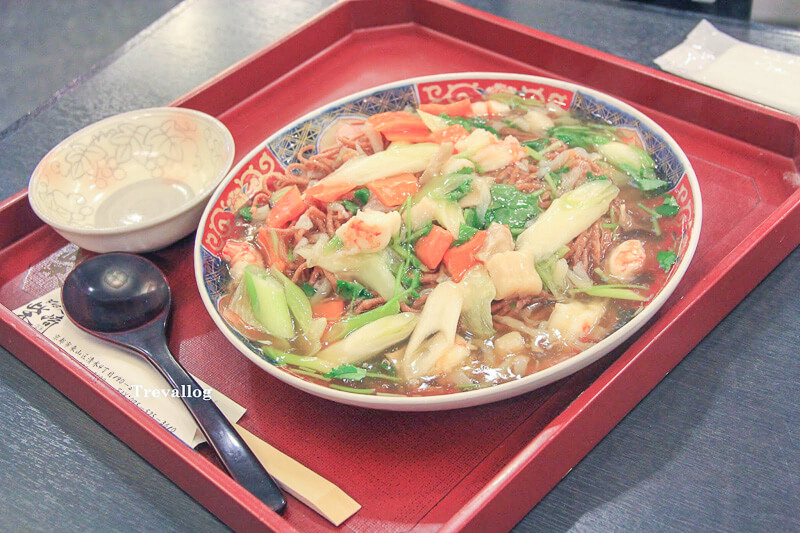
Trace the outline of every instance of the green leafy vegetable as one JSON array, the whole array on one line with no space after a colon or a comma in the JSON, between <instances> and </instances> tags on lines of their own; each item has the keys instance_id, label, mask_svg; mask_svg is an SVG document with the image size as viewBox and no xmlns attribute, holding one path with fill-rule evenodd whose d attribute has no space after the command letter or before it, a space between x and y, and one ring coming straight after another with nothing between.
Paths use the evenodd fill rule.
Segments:
<instances>
[{"instance_id":1,"label":"green leafy vegetable","mask_svg":"<svg viewBox=\"0 0 800 533\"><path fill-rule=\"evenodd\" d=\"M489 337L495 333L491 310L492 302L496 295L496 289L485 267L481 266L470 270L458 284L463 296L463 304L460 318L467 330L477 337Z\"/></svg>"},{"instance_id":2,"label":"green leafy vegetable","mask_svg":"<svg viewBox=\"0 0 800 533\"><path fill-rule=\"evenodd\" d=\"M545 259L554 253L557 249L566 244L588 228L607 212L612 201L617 197L619 190L609 179L585 183L553 200L550 206L531 226L526 228L517 239L517 249L526 249L532 251L535 262Z\"/></svg>"},{"instance_id":3,"label":"green leafy vegetable","mask_svg":"<svg viewBox=\"0 0 800 533\"><path fill-rule=\"evenodd\" d=\"M371 194L368 188L364 187L356 190L353 194L356 201L363 205L367 203L369 199Z\"/></svg>"},{"instance_id":4,"label":"green leafy vegetable","mask_svg":"<svg viewBox=\"0 0 800 533\"><path fill-rule=\"evenodd\" d=\"M421 270L413 267L410 275L407 271L402 273L401 280L402 286L407 290L405 293L410 295L415 298L419 298L419 294L415 291L421 286Z\"/></svg>"},{"instance_id":5,"label":"green leafy vegetable","mask_svg":"<svg viewBox=\"0 0 800 533\"><path fill-rule=\"evenodd\" d=\"M571 289L570 293L583 293L590 296L606 298L619 299L638 301L644 301L647 299L630 289L646 289L647 287L643 285L608 284L606 285L598 285L582 288Z\"/></svg>"},{"instance_id":6,"label":"green leafy vegetable","mask_svg":"<svg viewBox=\"0 0 800 533\"><path fill-rule=\"evenodd\" d=\"M417 268L423 268L422 264L415 254L413 245L406 241L401 241L395 238L390 243L390 249L397 253L402 259Z\"/></svg>"},{"instance_id":7,"label":"green leafy vegetable","mask_svg":"<svg viewBox=\"0 0 800 533\"><path fill-rule=\"evenodd\" d=\"M303 282L301 286L300 287L303 291L307 297L311 298L316 293L316 289L311 285L307 282Z\"/></svg>"},{"instance_id":8,"label":"green leafy vegetable","mask_svg":"<svg viewBox=\"0 0 800 533\"><path fill-rule=\"evenodd\" d=\"M365 287L359 283L354 281L352 282L344 280L337 280L337 293L346 300L352 301L359 299L369 299L373 297L372 293Z\"/></svg>"},{"instance_id":9,"label":"green leafy vegetable","mask_svg":"<svg viewBox=\"0 0 800 533\"><path fill-rule=\"evenodd\" d=\"M354 279L372 291L387 299L391 298L394 293L394 276L390 267L391 255L387 249L380 252L363 252L355 254L340 253L337 249L331 249L330 241L321 245L322 249L315 248L314 252L304 255L305 259L311 261L318 266L335 274Z\"/></svg>"},{"instance_id":10,"label":"green leafy vegetable","mask_svg":"<svg viewBox=\"0 0 800 533\"><path fill-rule=\"evenodd\" d=\"M484 218L484 227L488 227L493 222L506 225L511 229L513 235L517 229L517 233L521 232L529 221L537 217L542 211L537 202L542 191L527 193L521 191L512 185L495 184L490 187L491 202Z\"/></svg>"},{"instance_id":11,"label":"green leafy vegetable","mask_svg":"<svg viewBox=\"0 0 800 533\"><path fill-rule=\"evenodd\" d=\"M400 312L400 303L406 299L408 295L415 293L420 284L420 271L415 269L405 290L397 294L379 307L357 315L350 315L334 324L329 333L329 338L335 340L343 338L353 331L382 318L399 314ZM398 280L402 285L402 278L408 265L404 265L401 270L398 276Z\"/></svg>"},{"instance_id":12,"label":"green leafy vegetable","mask_svg":"<svg viewBox=\"0 0 800 533\"><path fill-rule=\"evenodd\" d=\"M327 382L331 379L323 376L316 372L313 372L298 368L292 368L291 371L297 374L309 376Z\"/></svg>"},{"instance_id":13,"label":"green leafy vegetable","mask_svg":"<svg viewBox=\"0 0 800 533\"><path fill-rule=\"evenodd\" d=\"M637 203L638 207L639 207L647 213L651 215L651 220L653 228L653 231L656 236L661 236L661 231L660 226L658 220L661 216L658 212L654 210L649 208L641 203Z\"/></svg>"},{"instance_id":14,"label":"green leafy vegetable","mask_svg":"<svg viewBox=\"0 0 800 533\"><path fill-rule=\"evenodd\" d=\"M325 251L328 252L337 250L343 247L343 244L341 240L338 236L334 235L325 245Z\"/></svg>"},{"instance_id":15,"label":"green leafy vegetable","mask_svg":"<svg viewBox=\"0 0 800 533\"><path fill-rule=\"evenodd\" d=\"M561 181L561 177L552 172L547 172L549 173L544 174L543 179L550 189L552 199L558 198L557 188Z\"/></svg>"},{"instance_id":16,"label":"green leafy vegetable","mask_svg":"<svg viewBox=\"0 0 800 533\"><path fill-rule=\"evenodd\" d=\"M542 161L544 160L544 156L539 152L528 146L523 146L523 147L528 155L530 157L538 161Z\"/></svg>"},{"instance_id":17,"label":"green leafy vegetable","mask_svg":"<svg viewBox=\"0 0 800 533\"><path fill-rule=\"evenodd\" d=\"M679 211L680 207L674 197L669 195L665 195L663 203L655 209L660 215L665 216L671 217L676 215Z\"/></svg>"},{"instance_id":18,"label":"green leafy vegetable","mask_svg":"<svg viewBox=\"0 0 800 533\"><path fill-rule=\"evenodd\" d=\"M484 119L477 117L473 118L469 118L457 116L453 117L443 114L438 115L450 125L460 125L470 132L478 128L486 130L499 137L498 132L487 123Z\"/></svg>"},{"instance_id":19,"label":"green leafy vegetable","mask_svg":"<svg viewBox=\"0 0 800 533\"><path fill-rule=\"evenodd\" d=\"M587 149L611 142L613 138L607 127L592 125L585 126L581 125L564 125L554 127L548 132L550 137L555 137L571 147L579 147Z\"/></svg>"},{"instance_id":20,"label":"green leafy vegetable","mask_svg":"<svg viewBox=\"0 0 800 533\"><path fill-rule=\"evenodd\" d=\"M239 209L238 213L244 221L251 222L252 220L252 214L251 207L249 206L245 206L240 209Z\"/></svg>"},{"instance_id":21,"label":"green leafy vegetable","mask_svg":"<svg viewBox=\"0 0 800 533\"><path fill-rule=\"evenodd\" d=\"M657 254L657 259L661 268L666 272L668 272L672 266L677 260L677 256L674 252L670 251L659 251Z\"/></svg>"},{"instance_id":22,"label":"green leafy vegetable","mask_svg":"<svg viewBox=\"0 0 800 533\"><path fill-rule=\"evenodd\" d=\"M447 194L446 197L448 200L456 202L460 200L465 196L471 192L472 188L471 184L472 180L468 179L457 187Z\"/></svg>"},{"instance_id":23,"label":"green leafy vegetable","mask_svg":"<svg viewBox=\"0 0 800 533\"><path fill-rule=\"evenodd\" d=\"M329 336L331 339L336 340L344 337L351 332L379 319L400 313L400 298L396 297L378 307L357 315L350 315L334 324L330 331Z\"/></svg>"},{"instance_id":24,"label":"green leafy vegetable","mask_svg":"<svg viewBox=\"0 0 800 533\"><path fill-rule=\"evenodd\" d=\"M266 270L255 265L248 265L244 272L244 281L250 300L251 306L254 316L267 332L279 338L288 339L294 336L294 329L284 288L280 282L268 274Z\"/></svg>"},{"instance_id":25,"label":"green leafy vegetable","mask_svg":"<svg viewBox=\"0 0 800 533\"><path fill-rule=\"evenodd\" d=\"M471 189L471 175L475 173L475 169L466 166L464 169L448 174L435 177L418 191L413 198L412 203L417 203L426 197L437 199L450 199L450 194L456 192L453 201L456 201L468 193Z\"/></svg>"},{"instance_id":26,"label":"green leafy vegetable","mask_svg":"<svg viewBox=\"0 0 800 533\"><path fill-rule=\"evenodd\" d=\"M432 222L429 221L417 229L412 232L408 235L407 240L409 243L414 244L421 238L428 235L431 231L433 226Z\"/></svg>"},{"instance_id":27,"label":"green leafy vegetable","mask_svg":"<svg viewBox=\"0 0 800 533\"><path fill-rule=\"evenodd\" d=\"M381 353L388 348L406 339L413 331L417 323L417 315L413 313L401 313L380 318L354 331L339 341L329 345L316 355L320 358L338 364L359 364Z\"/></svg>"},{"instance_id":28,"label":"green leafy vegetable","mask_svg":"<svg viewBox=\"0 0 800 533\"><path fill-rule=\"evenodd\" d=\"M483 229L483 224L481 223L476 209L472 208L467 208L463 210L464 219L465 219L464 225L465 224L474 228L479 229Z\"/></svg>"},{"instance_id":29,"label":"green leafy vegetable","mask_svg":"<svg viewBox=\"0 0 800 533\"><path fill-rule=\"evenodd\" d=\"M372 388L367 389L350 387L334 384L329 385L330 388L346 392L368 395L376 394L376 389Z\"/></svg>"},{"instance_id":30,"label":"green leafy vegetable","mask_svg":"<svg viewBox=\"0 0 800 533\"><path fill-rule=\"evenodd\" d=\"M471 175L475 173L476 169L472 167L464 167L450 174L463 175Z\"/></svg>"},{"instance_id":31,"label":"green leafy vegetable","mask_svg":"<svg viewBox=\"0 0 800 533\"><path fill-rule=\"evenodd\" d=\"M535 262L535 268L540 277L545 288L553 295L559 297L563 295L567 287L566 282L566 272L556 274L556 266L559 261L569 250L567 246L563 246L558 249L550 256L543 260Z\"/></svg>"},{"instance_id":32,"label":"green leafy vegetable","mask_svg":"<svg viewBox=\"0 0 800 533\"><path fill-rule=\"evenodd\" d=\"M586 181L609 180L608 176L604 175L596 175L591 172L592 171L587 171L586 176Z\"/></svg>"},{"instance_id":33,"label":"green leafy vegetable","mask_svg":"<svg viewBox=\"0 0 800 533\"><path fill-rule=\"evenodd\" d=\"M466 224L461 224L459 231L458 238L451 243L451 248L462 245L471 239L479 230L474 227L470 226Z\"/></svg>"},{"instance_id":34,"label":"green leafy vegetable","mask_svg":"<svg viewBox=\"0 0 800 533\"><path fill-rule=\"evenodd\" d=\"M334 366L328 361L312 356L301 356L279 350L269 346L262 346L262 353L267 360L277 365L290 365L314 372L324 374L333 370Z\"/></svg>"},{"instance_id":35,"label":"green leafy vegetable","mask_svg":"<svg viewBox=\"0 0 800 533\"><path fill-rule=\"evenodd\" d=\"M613 141L598 147L598 149L612 165L629 175L634 184L643 191L654 191L666 187L667 183L657 177L655 163L648 153L640 148L619 142Z\"/></svg>"},{"instance_id":36,"label":"green leafy vegetable","mask_svg":"<svg viewBox=\"0 0 800 533\"><path fill-rule=\"evenodd\" d=\"M314 186L332 186L346 184L354 188L363 186L372 181L408 172L412 173L423 172L439 149L439 145L434 143L417 143L411 144L397 143L389 146L386 150L364 157L355 157L348 160Z\"/></svg>"},{"instance_id":37,"label":"green leafy vegetable","mask_svg":"<svg viewBox=\"0 0 800 533\"><path fill-rule=\"evenodd\" d=\"M272 266L270 270L273 276L279 280L283 285L284 290L288 307L292 315L297 323L304 332L308 330L312 320L312 313L310 301L302 289L295 284L276 267Z\"/></svg>"},{"instance_id":38,"label":"green leafy vegetable","mask_svg":"<svg viewBox=\"0 0 800 533\"><path fill-rule=\"evenodd\" d=\"M324 377L357 381L359 381L367 376L367 370L353 365L341 365L335 368L328 373L324 375Z\"/></svg>"},{"instance_id":39,"label":"green leafy vegetable","mask_svg":"<svg viewBox=\"0 0 800 533\"><path fill-rule=\"evenodd\" d=\"M487 96L487 99L497 101L505 104L514 109L528 109L534 107L542 107L544 104L540 101L534 98L525 98L521 95L510 93L495 93Z\"/></svg>"},{"instance_id":40,"label":"green leafy vegetable","mask_svg":"<svg viewBox=\"0 0 800 533\"><path fill-rule=\"evenodd\" d=\"M359 206L355 203L347 200L343 200L342 203L346 210L347 209L351 214L355 215L359 210Z\"/></svg>"},{"instance_id":41,"label":"green leafy vegetable","mask_svg":"<svg viewBox=\"0 0 800 533\"><path fill-rule=\"evenodd\" d=\"M534 150L538 153L542 152L550 143L550 138L541 138L538 139L527 141L521 143L522 146L530 148Z\"/></svg>"}]
</instances>

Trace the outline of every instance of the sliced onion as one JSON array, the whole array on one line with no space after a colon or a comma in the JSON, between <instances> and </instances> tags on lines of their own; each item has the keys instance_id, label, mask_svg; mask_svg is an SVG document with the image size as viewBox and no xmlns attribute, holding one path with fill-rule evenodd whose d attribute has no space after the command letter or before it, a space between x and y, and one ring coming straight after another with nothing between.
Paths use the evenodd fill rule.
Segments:
<instances>
[{"instance_id":1,"label":"sliced onion","mask_svg":"<svg viewBox=\"0 0 800 533\"><path fill-rule=\"evenodd\" d=\"M453 153L453 144L448 142L441 144L439 150L436 152L421 176L419 181L421 185L425 185L431 178L440 172L443 165L450 157Z\"/></svg>"},{"instance_id":2,"label":"sliced onion","mask_svg":"<svg viewBox=\"0 0 800 533\"><path fill-rule=\"evenodd\" d=\"M365 123L363 127L363 130L366 136L369 141L374 153L380 152L384 150L384 145L382 135L377 131L369 124Z\"/></svg>"}]
</instances>

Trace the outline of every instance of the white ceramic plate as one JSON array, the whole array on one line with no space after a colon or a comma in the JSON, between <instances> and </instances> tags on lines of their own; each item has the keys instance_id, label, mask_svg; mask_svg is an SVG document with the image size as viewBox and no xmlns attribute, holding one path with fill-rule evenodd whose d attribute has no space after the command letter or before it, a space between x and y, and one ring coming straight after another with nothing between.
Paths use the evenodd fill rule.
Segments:
<instances>
[{"instance_id":1,"label":"white ceramic plate","mask_svg":"<svg viewBox=\"0 0 800 533\"><path fill-rule=\"evenodd\" d=\"M574 84L546 78L506 73L455 73L408 79L366 90L335 101L300 118L269 137L250 153L231 171L212 196L200 222L194 252L196 279L203 302L215 323L236 349L271 375L310 394L351 405L388 410L421 411L461 408L498 401L531 391L570 375L589 365L614 349L645 325L672 293L684 274L694 253L699 238L702 215L701 197L696 177L687 157L671 137L657 124L634 108L608 95ZM219 255L240 204L263 186L266 175L296 162L296 151L323 138L331 125L339 119L401 109L408 105L480 96L487 88L497 83L505 84L536 98L591 115L620 127L635 131L670 185L669 189L680 205L679 217L683 233L678 258L665 285L634 319L594 346L558 364L515 381L481 389L437 396L399 397L365 395L335 390L303 379L263 359L250 342L228 325L219 312L218 302L228 278Z\"/></svg>"}]
</instances>

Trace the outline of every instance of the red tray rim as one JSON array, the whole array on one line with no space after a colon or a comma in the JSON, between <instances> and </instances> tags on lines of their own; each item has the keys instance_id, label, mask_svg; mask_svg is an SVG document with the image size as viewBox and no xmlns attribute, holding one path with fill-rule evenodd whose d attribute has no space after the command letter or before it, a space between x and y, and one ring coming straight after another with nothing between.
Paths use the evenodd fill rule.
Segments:
<instances>
[{"instance_id":1,"label":"red tray rim","mask_svg":"<svg viewBox=\"0 0 800 533\"><path fill-rule=\"evenodd\" d=\"M704 277L705 284L693 286L682 302L660 319L668 324L657 336L643 336L526 446L443 526L443 531L480 530L485 527L511 527L534 504L628 412L709 330L691 324L693 312L709 312L716 324L800 242L800 236L794 230L800 222L800 190L796 190ZM48 340L19 321L10 310L0 304L0 327L6 348L71 399L234 529L266 528L294 532L293 527L198 454L171 437L167 431L72 359L65 356ZM392 4L426 5L458 12L537 38L545 37L551 42L647 76L659 78L681 88L693 90L761 115L793 123L797 130L798 119L727 94L524 26L447 0L385 0ZM344 0L326 9L294 31L230 67L172 104L183 105L265 54L276 51L322 21L368 0ZM670 350L684 354L670 358L657 367L647 367L641 356L643 348L664 349L666 327L684 326L688 330L678 351L673 344ZM29 216L25 189L0 204L0 215ZM786 148L784 153L800 163L797 136ZM551 479L553 484L531 485L533 465L539 467L535 476ZM19 234L4 237L3 248L23 236ZM636 377L648 377L650 384L641 379L633 392L629 382L637 383ZM552 457L558 447L566 453L560 458ZM709 304L716 297L722 297L722 303ZM754 261L759 255L770 259ZM360 29L356 23L349 32Z\"/></svg>"}]
</instances>

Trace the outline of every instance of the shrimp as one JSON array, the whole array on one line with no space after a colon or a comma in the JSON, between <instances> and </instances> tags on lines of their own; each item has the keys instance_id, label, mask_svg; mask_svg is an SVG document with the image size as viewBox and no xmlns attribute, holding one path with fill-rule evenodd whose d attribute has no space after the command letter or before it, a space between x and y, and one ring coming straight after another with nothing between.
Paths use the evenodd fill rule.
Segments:
<instances>
[{"instance_id":1,"label":"shrimp","mask_svg":"<svg viewBox=\"0 0 800 533\"><path fill-rule=\"evenodd\" d=\"M384 213L379 211L364 209L337 229L336 234L341 240L345 249L353 251L378 251L384 249L388 244L392 236L399 232L401 224L401 215L395 211Z\"/></svg>"},{"instance_id":2,"label":"shrimp","mask_svg":"<svg viewBox=\"0 0 800 533\"><path fill-rule=\"evenodd\" d=\"M606 262L608 274L622 280L629 280L643 269L646 257L646 253L641 241L635 239L631 239L623 242L610 251Z\"/></svg>"},{"instance_id":3,"label":"shrimp","mask_svg":"<svg viewBox=\"0 0 800 533\"><path fill-rule=\"evenodd\" d=\"M263 258L257 249L252 244L242 241L230 240L225 243L221 254L223 259L228 262L230 275L237 282L241 279L244 273L244 268L251 264L259 266L263 268L264 266Z\"/></svg>"},{"instance_id":4,"label":"shrimp","mask_svg":"<svg viewBox=\"0 0 800 533\"><path fill-rule=\"evenodd\" d=\"M486 100L488 101L474 102L471 105L472 111L474 115L499 115L508 113L511 109L508 105L494 100Z\"/></svg>"},{"instance_id":5,"label":"shrimp","mask_svg":"<svg viewBox=\"0 0 800 533\"><path fill-rule=\"evenodd\" d=\"M498 142L497 140L478 150L471 159L477 165L485 172L488 172L502 168L508 165L525 158L527 154L515 137L508 135L502 142Z\"/></svg>"},{"instance_id":6,"label":"shrimp","mask_svg":"<svg viewBox=\"0 0 800 533\"><path fill-rule=\"evenodd\" d=\"M547 328L561 339L568 342L584 341L592 335L594 329L599 323L606 310L604 305L598 301L586 303L575 300L556 303L547 323Z\"/></svg>"}]
</instances>

